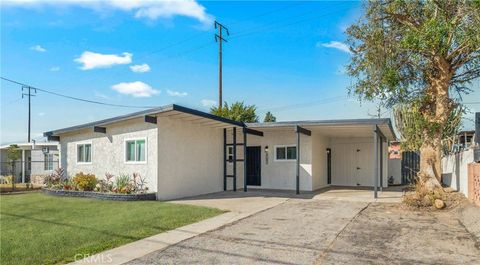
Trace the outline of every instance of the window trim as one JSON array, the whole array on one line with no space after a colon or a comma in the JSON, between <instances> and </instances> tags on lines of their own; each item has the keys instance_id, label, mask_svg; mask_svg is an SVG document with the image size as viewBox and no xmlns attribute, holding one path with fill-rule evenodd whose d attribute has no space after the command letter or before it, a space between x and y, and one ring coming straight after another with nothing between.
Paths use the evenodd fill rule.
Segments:
<instances>
[{"instance_id":1,"label":"window trim","mask_svg":"<svg viewBox=\"0 0 480 265\"><path fill-rule=\"evenodd\" d=\"M82 142L78 142L77 141L75 150L76 156L76 164L81 165L87 165L92 164L93 160L93 146L92 141L86 141ZM82 162L78 160L78 146L81 145L87 145L85 144L90 144L90 153L91 151L90 158L90 162Z\"/></svg>"},{"instance_id":2,"label":"window trim","mask_svg":"<svg viewBox=\"0 0 480 265\"><path fill-rule=\"evenodd\" d=\"M297 160L298 153L296 153L296 158L294 159L288 159L287 152L287 148L290 147L295 147L296 150L298 150L297 145L295 144L288 144L284 145L274 145L274 162L292 162ZM277 159L277 148L285 148L285 159Z\"/></svg>"},{"instance_id":3,"label":"window trim","mask_svg":"<svg viewBox=\"0 0 480 265\"><path fill-rule=\"evenodd\" d=\"M44 171L53 171L54 165L53 166L54 160L54 154L52 153L47 153L45 154L44 155ZM53 169L45 169L45 166L50 164L51 162L51 168ZM48 160L48 157L51 155L52 158L51 161ZM45 159L46 157L47 159Z\"/></svg>"},{"instance_id":4,"label":"window trim","mask_svg":"<svg viewBox=\"0 0 480 265\"><path fill-rule=\"evenodd\" d=\"M123 156L124 164L147 164L148 158L148 144L147 137L135 137L131 138L125 138L123 142L124 150ZM137 141L139 140L144 140L145 142L145 161L127 161L127 142L130 141ZM135 155L137 151L136 148L136 143L135 145Z\"/></svg>"}]
</instances>

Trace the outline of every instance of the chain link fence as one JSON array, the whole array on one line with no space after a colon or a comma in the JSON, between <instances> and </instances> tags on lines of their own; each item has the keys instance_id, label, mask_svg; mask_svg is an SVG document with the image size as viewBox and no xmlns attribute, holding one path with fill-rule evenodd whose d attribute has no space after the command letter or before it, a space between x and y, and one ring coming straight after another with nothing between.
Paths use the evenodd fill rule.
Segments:
<instances>
[{"instance_id":1,"label":"chain link fence","mask_svg":"<svg viewBox=\"0 0 480 265\"><path fill-rule=\"evenodd\" d=\"M0 162L0 184L11 184L12 180L15 183L23 183L21 182L29 183L42 184L44 177L50 174L59 167L59 160L32 161L27 161L17 160L19 161L3 162L5 161Z\"/></svg>"}]
</instances>

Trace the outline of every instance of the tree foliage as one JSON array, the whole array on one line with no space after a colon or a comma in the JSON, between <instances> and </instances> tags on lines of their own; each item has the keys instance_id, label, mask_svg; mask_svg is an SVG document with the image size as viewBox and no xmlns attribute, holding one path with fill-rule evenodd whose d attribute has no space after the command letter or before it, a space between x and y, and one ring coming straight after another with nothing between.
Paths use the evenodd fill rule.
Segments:
<instances>
[{"instance_id":1,"label":"tree foliage","mask_svg":"<svg viewBox=\"0 0 480 265\"><path fill-rule=\"evenodd\" d=\"M357 80L349 90L364 100L379 100L385 105L405 104L418 108L415 113L421 122L416 124L415 133L419 134L421 141L420 151L421 155L419 177L429 190L441 189L441 148L444 131L451 115L457 107L463 93L469 93L468 85L480 75L480 0L468 1L445 0L441 1L429 0L384 0L382 1L369 1L366 5L365 16L357 23L348 28L349 42L353 55L346 71ZM456 97L451 96L452 92L456 93Z\"/></svg>"},{"instance_id":2,"label":"tree foliage","mask_svg":"<svg viewBox=\"0 0 480 265\"><path fill-rule=\"evenodd\" d=\"M210 113L215 115L233 120L243 122L258 122L258 117L256 114L256 105L247 105L242 102L235 102L230 105L225 101L223 108L213 107L210 109Z\"/></svg>"},{"instance_id":3,"label":"tree foliage","mask_svg":"<svg viewBox=\"0 0 480 265\"><path fill-rule=\"evenodd\" d=\"M411 104L407 105L399 105L394 108L394 114L396 127L400 134L401 140L401 148L405 151L419 151L423 141L423 127L427 126L428 122L420 112L418 106ZM458 106L449 114L448 121L443 128L442 141L442 148L445 153L451 150L454 138L458 133L460 131L462 115L464 111L462 107Z\"/></svg>"},{"instance_id":4,"label":"tree foliage","mask_svg":"<svg viewBox=\"0 0 480 265\"><path fill-rule=\"evenodd\" d=\"M276 117L269 111L265 114L264 121L265 122L276 122Z\"/></svg>"},{"instance_id":5,"label":"tree foliage","mask_svg":"<svg viewBox=\"0 0 480 265\"><path fill-rule=\"evenodd\" d=\"M365 17L348 28L349 43L353 52L352 60L348 68L348 73L356 78L357 82L352 86L351 91L365 99L370 100L380 99L387 105L391 106L397 103L418 102L425 105L430 104L435 99L430 92L433 83L440 81L439 77L446 76L449 80L448 87L460 93L469 91L465 86L480 75L480 1L446 1L392 0L390 1L371 1L367 4Z\"/></svg>"},{"instance_id":6,"label":"tree foliage","mask_svg":"<svg viewBox=\"0 0 480 265\"><path fill-rule=\"evenodd\" d=\"M6 150L7 154L7 158L12 161L14 162L19 159L21 158L21 150L18 145L14 144L11 144Z\"/></svg>"}]
</instances>

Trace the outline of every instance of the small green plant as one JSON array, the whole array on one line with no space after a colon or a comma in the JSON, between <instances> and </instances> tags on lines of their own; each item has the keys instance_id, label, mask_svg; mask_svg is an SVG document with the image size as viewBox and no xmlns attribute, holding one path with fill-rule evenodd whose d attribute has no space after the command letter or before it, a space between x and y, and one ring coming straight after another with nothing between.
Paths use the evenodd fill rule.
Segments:
<instances>
[{"instance_id":1,"label":"small green plant","mask_svg":"<svg viewBox=\"0 0 480 265\"><path fill-rule=\"evenodd\" d=\"M147 183L146 178L142 178L140 174L138 173L133 173L133 184L135 192L140 193L146 193L144 192L148 191L148 187L146 185Z\"/></svg>"},{"instance_id":2,"label":"small green plant","mask_svg":"<svg viewBox=\"0 0 480 265\"><path fill-rule=\"evenodd\" d=\"M128 174L121 174L115 178L114 188L113 191L117 193L130 193L133 189L131 183L130 178Z\"/></svg>"},{"instance_id":3,"label":"small green plant","mask_svg":"<svg viewBox=\"0 0 480 265\"><path fill-rule=\"evenodd\" d=\"M76 185L79 190L84 191L93 191L97 183L97 180L94 174L86 174L82 172L78 172L73 179L73 181Z\"/></svg>"}]
</instances>

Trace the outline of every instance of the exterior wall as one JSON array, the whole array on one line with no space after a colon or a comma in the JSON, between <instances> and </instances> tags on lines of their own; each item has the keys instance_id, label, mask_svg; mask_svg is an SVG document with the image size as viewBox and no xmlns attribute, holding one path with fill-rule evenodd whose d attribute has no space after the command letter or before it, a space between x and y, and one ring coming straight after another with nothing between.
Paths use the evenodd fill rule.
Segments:
<instances>
[{"instance_id":1,"label":"exterior wall","mask_svg":"<svg viewBox=\"0 0 480 265\"><path fill-rule=\"evenodd\" d=\"M312 170L313 168L312 184L313 190L316 190L325 187L329 186L328 182L327 169L327 158L326 149L330 147L330 138L314 132L312 134Z\"/></svg>"},{"instance_id":2,"label":"exterior wall","mask_svg":"<svg viewBox=\"0 0 480 265\"><path fill-rule=\"evenodd\" d=\"M157 198L163 200L179 198L221 191L223 190L223 129L200 125L189 122L166 117L158 117L158 194Z\"/></svg>"},{"instance_id":3,"label":"exterior wall","mask_svg":"<svg viewBox=\"0 0 480 265\"><path fill-rule=\"evenodd\" d=\"M463 193L467 197L469 196L468 191L468 164L473 162L473 148L465 151L454 154L449 155L442 158L442 182L446 185L458 191Z\"/></svg>"},{"instance_id":4,"label":"exterior wall","mask_svg":"<svg viewBox=\"0 0 480 265\"><path fill-rule=\"evenodd\" d=\"M143 122L143 118L131 120L106 126L107 130L107 134L98 133L94 133L92 128L73 133L60 135L61 155L61 166L65 169L68 176L74 176L77 172L91 173L95 174L97 178L102 179L107 172L116 175L137 173L146 178L147 184L150 191L157 191L157 125ZM146 138L147 153L146 163L140 164L130 164L125 163L125 139L136 139L139 138ZM92 162L87 164L81 164L77 163L77 143L92 143Z\"/></svg>"},{"instance_id":5,"label":"exterior wall","mask_svg":"<svg viewBox=\"0 0 480 265\"><path fill-rule=\"evenodd\" d=\"M31 150L30 155L31 153L31 167L30 174L31 176L40 175L47 175L49 174L59 166L59 151L55 149L50 148L49 153L54 155L53 158L53 170L45 170L45 157L43 152L41 149L37 149Z\"/></svg>"},{"instance_id":6,"label":"exterior wall","mask_svg":"<svg viewBox=\"0 0 480 265\"><path fill-rule=\"evenodd\" d=\"M296 190L296 161L275 161L275 146L280 145L296 145L297 141L297 135L292 129L288 131L277 130L279 131L265 130L263 137L251 135L247 135L247 146L261 146L261 186L247 186L250 188L288 190ZM301 135L300 158L300 190L307 191L312 191L312 137ZM237 189L243 188L243 162L237 163ZM243 146L239 146L237 150L237 159L243 159ZM243 143L243 132L237 130L237 143ZM231 130L228 133L228 143L232 143ZM232 189L232 179L228 178L228 188ZM229 175L232 171L232 164L228 162L228 169ZM265 149L268 145L268 162Z\"/></svg>"}]
</instances>

